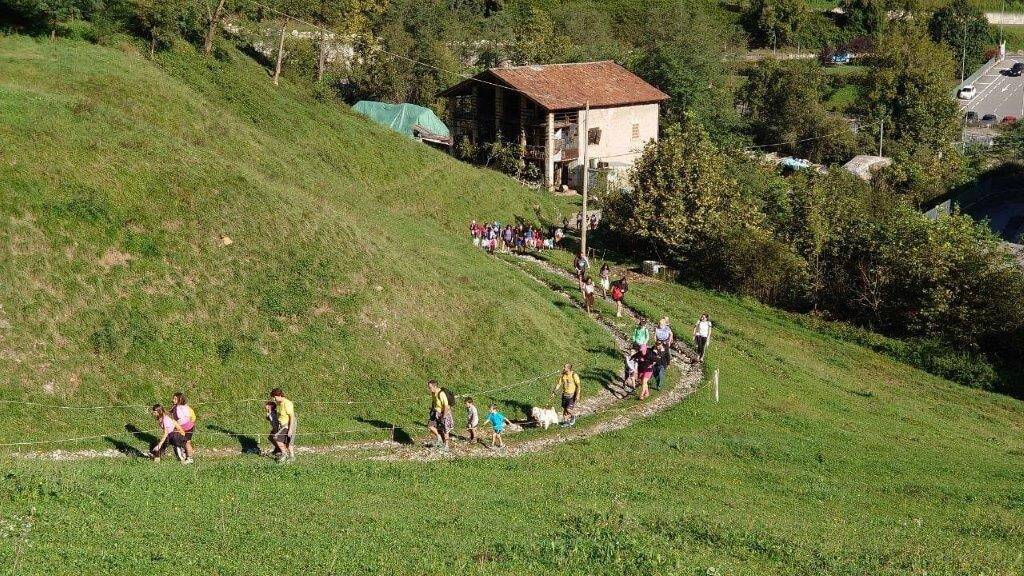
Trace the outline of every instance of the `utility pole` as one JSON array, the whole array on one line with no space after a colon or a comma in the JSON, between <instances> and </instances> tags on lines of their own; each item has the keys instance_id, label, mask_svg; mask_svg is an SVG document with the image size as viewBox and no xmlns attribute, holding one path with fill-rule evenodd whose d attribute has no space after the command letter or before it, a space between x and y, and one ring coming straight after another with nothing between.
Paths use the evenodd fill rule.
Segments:
<instances>
[{"instance_id":1,"label":"utility pole","mask_svg":"<svg viewBox=\"0 0 1024 576\"><path fill-rule=\"evenodd\" d=\"M879 157L883 157L883 151L884 129L885 115L883 114L880 124L879 145L879 154L878 152Z\"/></svg>"},{"instance_id":2,"label":"utility pole","mask_svg":"<svg viewBox=\"0 0 1024 576\"><path fill-rule=\"evenodd\" d=\"M588 207L589 167L588 149L589 145L589 114L590 108L588 100L585 106L585 114L579 138L581 139L582 151L582 205L580 233L581 242L580 245L580 253L583 258L586 258L587 252L587 233L589 222L587 211Z\"/></svg>"},{"instance_id":3,"label":"utility pole","mask_svg":"<svg viewBox=\"0 0 1024 576\"><path fill-rule=\"evenodd\" d=\"M964 33L962 51L961 74L961 81L960 85L962 89L965 79L966 46L967 40L968 24L966 16L964 19Z\"/></svg>"},{"instance_id":4,"label":"utility pole","mask_svg":"<svg viewBox=\"0 0 1024 576\"><path fill-rule=\"evenodd\" d=\"M275 86L279 85L279 80L282 66L283 56L283 48L286 30L290 21L290 17L287 17L281 29L278 51L275 70L273 78L273 83Z\"/></svg>"}]
</instances>

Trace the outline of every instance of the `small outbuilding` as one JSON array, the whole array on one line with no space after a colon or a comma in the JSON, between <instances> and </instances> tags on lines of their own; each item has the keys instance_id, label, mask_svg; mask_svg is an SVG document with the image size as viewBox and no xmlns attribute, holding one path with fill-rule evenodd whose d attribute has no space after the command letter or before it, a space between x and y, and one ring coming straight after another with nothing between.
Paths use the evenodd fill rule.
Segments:
<instances>
[{"instance_id":1,"label":"small outbuilding","mask_svg":"<svg viewBox=\"0 0 1024 576\"><path fill-rule=\"evenodd\" d=\"M452 142L451 134L448 128L433 111L428 108L408 103L395 104L371 101L359 101L351 108L356 112L368 117L372 120L395 131L428 144L446 148L451 146Z\"/></svg>"},{"instance_id":2,"label":"small outbuilding","mask_svg":"<svg viewBox=\"0 0 1024 576\"><path fill-rule=\"evenodd\" d=\"M867 182L871 180L875 172L891 165L892 161L891 158L881 156L867 155L858 155L853 158L842 167Z\"/></svg>"}]
</instances>

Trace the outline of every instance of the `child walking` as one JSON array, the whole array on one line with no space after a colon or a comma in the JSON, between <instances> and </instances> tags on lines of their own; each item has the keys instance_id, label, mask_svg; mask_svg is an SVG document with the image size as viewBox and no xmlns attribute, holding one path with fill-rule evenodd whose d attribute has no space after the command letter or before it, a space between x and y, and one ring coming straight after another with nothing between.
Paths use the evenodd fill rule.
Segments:
<instances>
[{"instance_id":1,"label":"child walking","mask_svg":"<svg viewBox=\"0 0 1024 576\"><path fill-rule=\"evenodd\" d=\"M489 412L487 420L493 428L490 448L498 447L502 448L506 447L503 443L502 436L506 424L510 423L508 419L503 414L499 412L497 406L492 404L489 408Z\"/></svg>"},{"instance_id":2,"label":"child walking","mask_svg":"<svg viewBox=\"0 0 1024 576\"><path fill-rule=\"evenodd\" d=\"M467 409L467 432L470 443L474 443L478 440L476 434L479 423L479 414L472 397L465 397L465 405Z\"/></svg>"}]
</instances>

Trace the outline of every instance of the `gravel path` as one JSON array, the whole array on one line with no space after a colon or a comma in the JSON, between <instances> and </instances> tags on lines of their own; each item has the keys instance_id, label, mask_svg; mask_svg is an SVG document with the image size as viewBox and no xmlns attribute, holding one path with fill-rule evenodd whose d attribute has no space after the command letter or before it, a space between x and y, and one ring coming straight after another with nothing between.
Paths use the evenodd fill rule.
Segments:
<instances>
[{"instance_id":1,"label":"gravel path","mask_svg":"<svg viewBox=\"0 0 1024 576\"><path fill-rule=\"evenodd\" d=\"M417 445L400 444L390 441L366 441L317 446L298 446L296 450L299 455L328 454L351 458L365 458L381 461L429 461L459 458L508 458L542 451L557 445L625 428L638 419L648 417L676 405L697 389L703 377L702 366L691 349L678 342L673 346L673 364L681 374L678 382L660 391L652 391L651 397L643 402L624 402L631 391L623 388L621 374L616 381L589 393L578 405L579 424L571 428L554 428L537 438L512 443L505 449L492 450L480 443L472 444L463 440L454 439L448 452ZM55 461L69 461L102 458L143 457L143 453L110 449L91 450L63 450L30 452L14 454L17 458ZM501 260L538 283L554 291L575 307L581 309L580 305L569 293L548 284L533 274L524 266ZM600 315L592 314L591 318L609 332L622 351L628 348L628 336ZM200 459L234 457L239 455L238 448L202 448L197 452ZM570 272L529 256L519 256L521 260L529 262L552 274L575 281ZM523 427L515 424L506 428L505 437L514 437L524 431ZM640 315L624 305L623 312L636 322ZM480 434L490 440L487 432Z\"/></svg>"}]
</instances>

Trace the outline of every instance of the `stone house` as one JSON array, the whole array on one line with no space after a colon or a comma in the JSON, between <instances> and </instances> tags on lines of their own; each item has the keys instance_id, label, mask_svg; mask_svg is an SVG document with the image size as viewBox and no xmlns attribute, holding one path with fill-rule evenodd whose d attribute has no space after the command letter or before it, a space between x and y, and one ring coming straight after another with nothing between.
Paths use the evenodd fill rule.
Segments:
<instances>
[{"instance_id":1,"label":"stone house","mask_svg":"<svg viewBox=\"0 0 1024 576\"><path fill-rule=\"evenodd\" d=\"M526 162L536 165L549 189L565 185L576 187L582 175L581 166L580 128L585 118L587 103L591 112L586 120L590 166L613 172L627 170L639 156L646 144L658 137L660 104L668 99L667 95L613 61L491 68L440 93L449 100L449 127L456 145L465 139L479 147L499 139L518 144Z\"/></svg>"}]
</instances>

